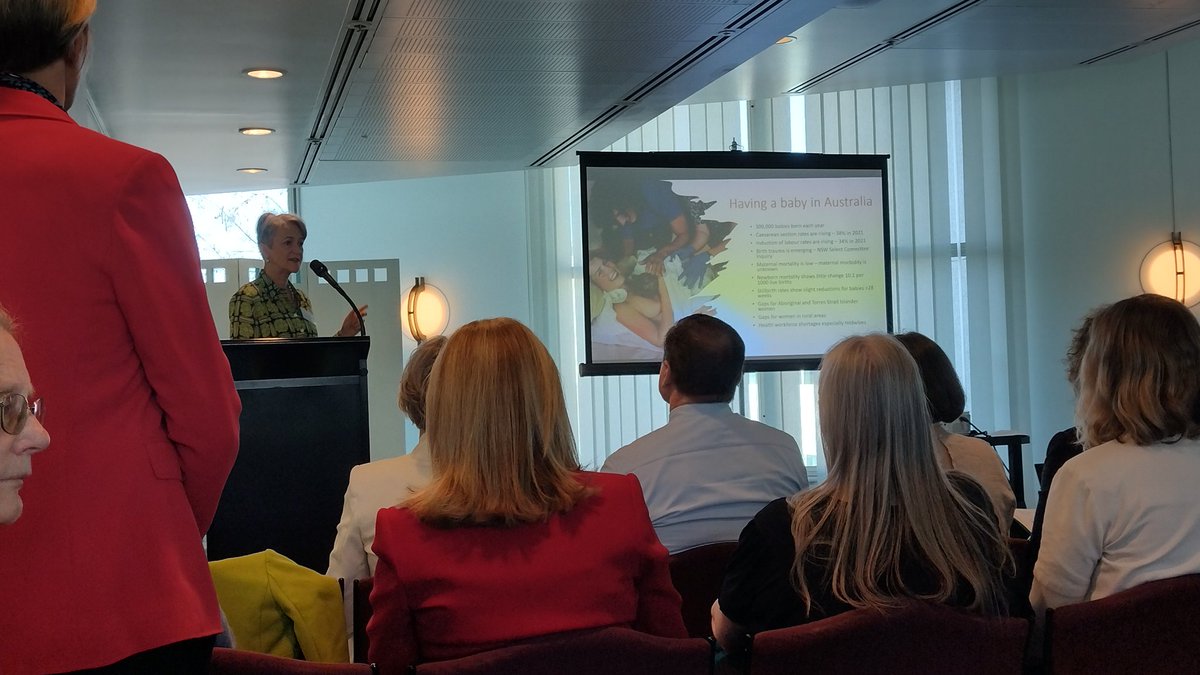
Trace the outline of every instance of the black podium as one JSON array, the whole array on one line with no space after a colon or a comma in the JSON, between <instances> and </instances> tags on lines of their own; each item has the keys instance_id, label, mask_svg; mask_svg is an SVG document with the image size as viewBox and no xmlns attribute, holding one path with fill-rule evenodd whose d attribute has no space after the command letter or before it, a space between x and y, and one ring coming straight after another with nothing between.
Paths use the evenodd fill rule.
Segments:
<instances>
[{"instance_id":1,"label":"black podium","mask_svg":"<svg viewBox=\"0 0 1200 675\"><path fill-rule=\"evenodd\" d=\"M214 560L247 554L270 548L321 573L326 571L351 467L370 461L366 361L369 348L369 337L266 340L222 341L242 403L240 449L207 538L208 558Z\"/></svg>"}]
</instances>

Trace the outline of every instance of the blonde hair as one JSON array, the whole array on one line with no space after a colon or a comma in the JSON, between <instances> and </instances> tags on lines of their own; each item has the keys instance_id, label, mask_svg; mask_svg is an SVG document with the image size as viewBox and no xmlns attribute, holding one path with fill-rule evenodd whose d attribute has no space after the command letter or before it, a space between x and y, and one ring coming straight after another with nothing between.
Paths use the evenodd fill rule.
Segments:
<instances>
[{"instance_id":1,"label":"blonde hair","mask_svg":"<svg viewBox=\"0 0 1200 675\"><path fill-rule=\"evenodd\" d=\"M446 526L487 524L508 526L544 520L554 513L566 512L591 492L575 475L579 467L557 369L545 347L527 327L508 317L471 322L457 330L449 339L434 364L427 395L428 437L434 476L432 483L400 505L412 510L421 520Z\"/></svg>"},{"instance_id":2,"label":"blonde hair","mask_svg":"<svg viewBox=\"0 0 1200 675\"><path fill-rule=\"evenodd\" d=\"M398 394L398 406L422 433L426 428L426 395L430 374L437 357L448 339L439 335L425 340L411 354L401 376Z\"/></svg>"},{"instance_id":3,"label":"blonde hair","mask_svg":"<svg viewBox=\"0 0 1200 675\"><path fill-rule=\"evenodd\" d=\"M1076 408L1077 430L1082 446L1090 447L1114 440L1146 445L1165 440L1200 437L1197 406L1200 393L1200 325L1188 309L1173 299L1151 294L1144 294L1123 300L1100 310L1094 315L1080 370L1080 391Z\"/></svg>"},{"instance_id":4,"label":"blonde hair","mask_svg":"<svg viewBox=\"0 0 1200 675\"><path fill-rule=\"evenodd\" d=\"M1006 611L1000 569L1012 563L1006 541L1001 537L994 514L966 498L939 467L934 455L928 409L918 365L904 347L891 336L876 334L849 338L834 346L823 359L819 384L820 428L829 465L827 481L790 499L796 554L792 572L798 592L811 612L813 594L807 584L806 569L811 564L827 567L833 597L855 608L897 607L907 598L947 602L963 584L972 591L969 610L998 616ZM903 560L914 555L925 562L936 588L925 594L908 586L902 575Z\"/></svg>"},{"instance_id":5,"label":"blonde hair","mask_svg":"<svg viewBox=\"0 0 1200 675\"><path fill-rule=\"evenodd\" d=\"M44 67L63 57L71 43L85 27L96 8L96 0L0 0L0 72L29 73Z\"/></svg>"}]
</instances>

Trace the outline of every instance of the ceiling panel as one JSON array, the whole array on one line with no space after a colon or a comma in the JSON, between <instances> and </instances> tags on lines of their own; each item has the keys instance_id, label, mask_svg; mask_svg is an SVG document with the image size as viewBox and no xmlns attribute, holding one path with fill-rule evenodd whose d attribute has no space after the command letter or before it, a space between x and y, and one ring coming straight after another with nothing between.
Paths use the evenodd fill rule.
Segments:
<instances>
[{"instance_id":1,"label":"ceiling panel","mask_svg":"<svg viewBox=\"0 0 1200 675\"><path fill-rule=\"evenodd\" d=\"M521 169L541 161L570 162L576 149L600 149L675 104L769 98L854 63L806 89L811 93L1077 67L1079 63L1132 45L1115 59L1135 58L1199 36L1195 27L1150 43L1150 37L1200 19L1200 0L635 0L209 0L195 4L149 0L103 0L93 23L93 49L85 84L110 135L163 152L173 163L189 193L285 185L298 177L315 184ZM289 71L283 81L257 82L240 75L243 68L275 64ZM279 130L273 137L247 138L235 133L238 127L262 125ZM268 166L269 174L244 176L233 171L242 165ZM784 33L797 38L790 45L772 45ZM897 34L906 39L880 47ZM933 24L909 36L910 28Z\"/></svg>"}]
</instances>

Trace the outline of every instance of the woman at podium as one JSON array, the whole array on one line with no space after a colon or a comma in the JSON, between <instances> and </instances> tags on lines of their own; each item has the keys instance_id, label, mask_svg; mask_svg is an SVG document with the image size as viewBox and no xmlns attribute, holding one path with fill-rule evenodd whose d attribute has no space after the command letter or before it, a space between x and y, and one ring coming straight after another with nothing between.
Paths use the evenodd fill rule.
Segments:
<instances>
[{"instance_id":1,"label":"woman at podium","mask_svg":"<svg viewBox=\"0 0 1200 675\"><path fill-rule=\"evenodd\" d=\"M257 240L264 262L261 272L255 280L242 286L230 299L230 339L277 338L302 338L318 336L311 305L307 296L290 282L289 276L298 272L303 262L303 247L307 234L307 227L301 218L293 213L275 214L268 212L259 217L256 228ZM358 319L353 309L345 317L335 337L353 336L359 329ZM365 318L367 306L363 305L359 310Z\"/></svg>"}]
</instances>

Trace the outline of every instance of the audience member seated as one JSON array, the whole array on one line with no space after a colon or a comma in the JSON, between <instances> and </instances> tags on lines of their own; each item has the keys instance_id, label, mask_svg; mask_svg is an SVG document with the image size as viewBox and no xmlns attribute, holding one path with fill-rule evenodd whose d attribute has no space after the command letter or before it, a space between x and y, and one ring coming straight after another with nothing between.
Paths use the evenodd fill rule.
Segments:
<instances>
[{"instance_id":1,"label":"audience member seated","mask_svg":"<svg viewBox=\"0 0 1200 675\"><path fill-rule=\"evenodd\" d=\"M1172 299L1150 294L1129 298L1095 313L1080 370L1076 417L1084 453L1066 462L1056 476L1046 504L1042 543L1035 567L1031 602L1037 610L1102 598L1149 581L1200 572L1200 502L1195 493L1200 481L1200 421L1196 420L1200 393L1200 324L1187 308Z\"/></svg>"},{"instance_id":2,"label":"audience member seated","mask_svg":"<svg viewBox=\"0 0 1200 675\"><path fill-rule=\"evenodd\" d=\"M666 335L658 385L660 394L671 408L667 425L614 452L603 465L603 471L634 474L639 479L657 536L672 554L707 543L736 540L739 532L757 511L773 499L789 496L808 488L807 474L797 443L791 435L734 413L729 406L741 378L745 351L743 340L731 326L714 317L698 314L682 318Z\"/></svg>"},{"instance_id":3,"label":"audience member seated","mask_svg":"<svg viewBox=\"0 0 1200 675\"><path fill-rule=\"evenodd\" d=\"M1030 552L1031 562L1036 560L1040 549L1047 497L1054 478L1065 463L1069 460L1083 452L1083 448L1079 443L1076 427L1072 426L1055 434L1048 443L1043 466L1039 478L1039 494L1030 536ZM1067 353L1067 378L1077 398L1079 394L1079 376L1083 355L1088 345L1092 320L1096 310L1087 315L1073 334Z\"/></svg>"},{"instance_id":4,"label":"audience member seated","mask_svg":"<svg viewBox=\"0 0 1200 675\"><path fill-rule=\"evenodd\" d=\"M23 504L19 493L24 479L32 473L31 460L32 455L46 448L50 438L40 421L42 409L41 401L34 396L31 382L19 346L12 334L13 325L7 313L0 307L0 432L0 525L12 524L21 515Z\"/></svg>"},{"instance_id":5,"label":"audience member seated","mask_svg":"<svg viewBox=\"0 0 1200 675\"><path fill-rule=\"evenodd\" d=\"M427 402L428 440L433 469L433 482L399 506L379 511L373 548L378 558L371 596L373 614L368 626L369 656L384 675L401 672L412 663L457 658L537 636L622 625L665 637L685 637L678 595L670 583L666 550L655 537L636 478L580 471L557 370L548 352L528 328L509 318L470 322L449 338L431 373Z\"/></svg>"},{"instance_id":6,"label":"audience member seated","mask_svg":"<svg viewBox=\"0 0 1200 675\"><path fill-rule=\"evenodd\" d=\"M430 371L446 340L442 335L423 341L411 354L400 379L398 405L417 428L420 435L412 451L406 455L357 466L352 469L334 544L330 556L327 575L344 580L343 589L348 637L352 632L352 580L367 578L374 574L377 559L371 548L374 538L376 516L380 509L399 504L430 481L432 471L426 435L425 398Z\"/></svg>"},{"instance_id":7,"label":"audience member seated","mask_svg":"<svg viewBox=\"0 0 1200 675\"><path fill-rule=\"evenodd\" d=\"M349 658L344 632L340 590L335 580L298 564L273 550L269 549L258 553L210 562L210 567L219 602L236 646L241 649L290 658L329 663L346 663Z\"/></svg>"},{"instance_id":8,"label":"audience member seated","mask_svg":"<svg viewBox=\"0 0 1200 675\"><path fill-rule=\"evenodd\" d=\"M937 343L921 333L909 332L895 337L908 350L918 365L928 401L928 408L933 423L932 427L935 455L943 470L957 470L971 477L983 487L992 502L1002 534L1009 532L1015 508L1015 496L1007 477L1005 468L994 448L984 440L950 432L942 425L955 422L964 414L965 394L960 381L949 358Z\"/></svg>"},{"instance_id":9,"label":"audience member seated","mask_svg":"<svg viewBox=\"0 0 1200 675\"><path fill-rule=\"evenodd\" d=\"M963 473L942 471L934 455L926 399L917 365L901 344L890 336L874 334L849 338L834 346L823 359L818 396L821 433L829 468L828 480L806 492L770 503L746 526L730 563L719 599L712 607L714 635L727 652L743 649L746 634L801 624L857 608L894 609L915 598L960 607L984 616L1002 616L1006 611L1002 574L1011 559L985 491Z\"/></svg>"}]
</instances>

